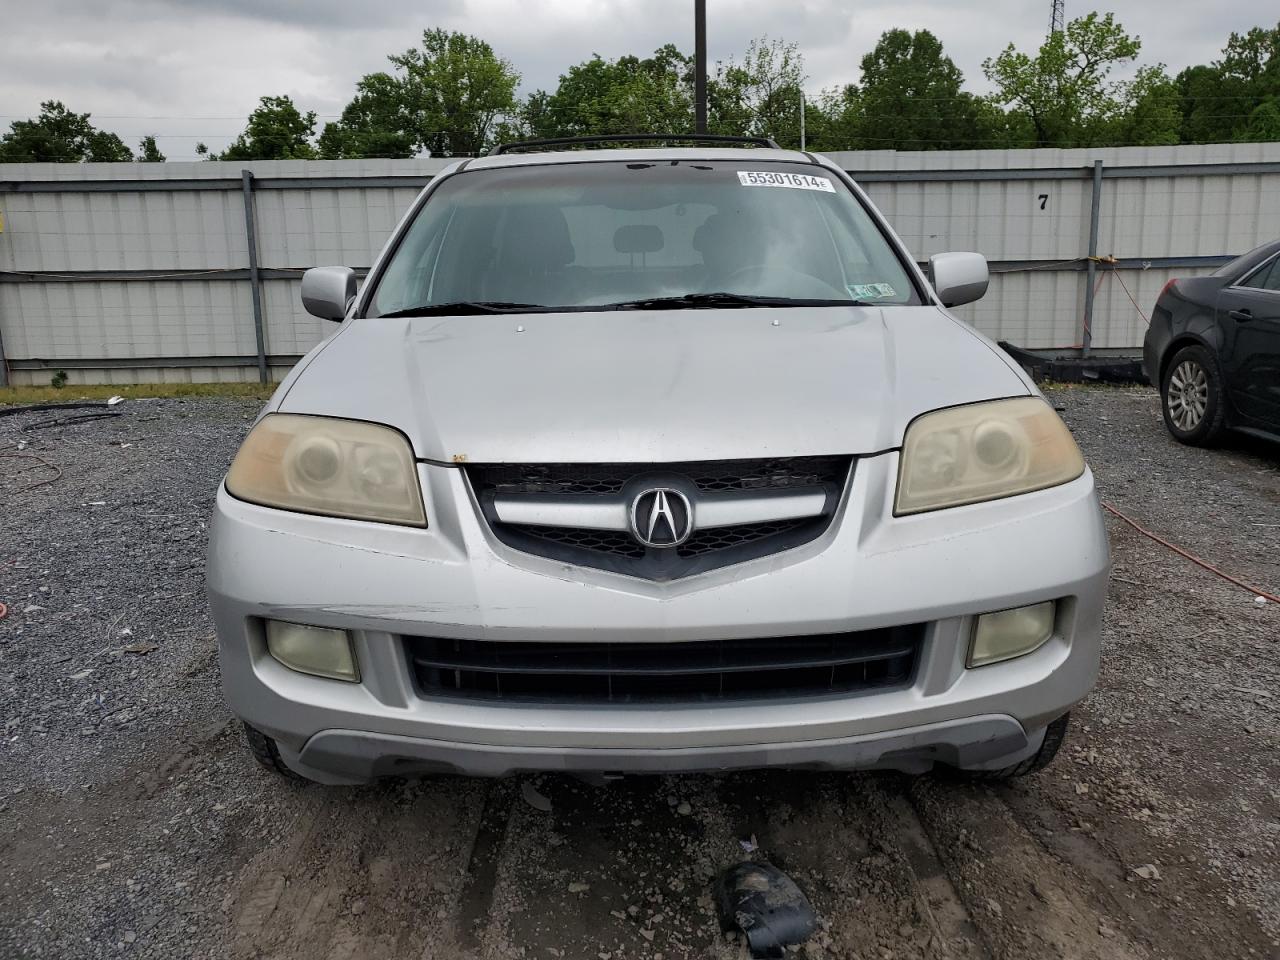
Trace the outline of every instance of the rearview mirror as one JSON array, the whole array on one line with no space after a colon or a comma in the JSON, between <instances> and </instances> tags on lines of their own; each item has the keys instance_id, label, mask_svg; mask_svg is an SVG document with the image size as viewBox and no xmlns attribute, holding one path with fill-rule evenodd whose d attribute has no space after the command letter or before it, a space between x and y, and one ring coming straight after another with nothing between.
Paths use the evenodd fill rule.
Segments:
<instances>
[{"instance_id":1,"label":"rearview mirror","mask_svg":"<svg viewBox=\"0 0 1280 960\"><path fill-rule=\"evenodd\" d=\"M986 258L981 254L970 252L952 252L935 255L929 259L929 278L938 297L946 307L953 307L979 300L986 294L989 282L989 272Z\"/></svg>"},{"instance_id":2,"label":"rearview mirror","mask_svg":"<svg viewBox=\"0 0 1280 960\"><path fill-rule=\"evenodd\" d=\"M343 266L328 266L308 269L302 277L301 296L304 307L308 313L323 319L340 322L345 318L347 311L357 292L357 279L351 268Z\"/></svg>"}]
</instances>

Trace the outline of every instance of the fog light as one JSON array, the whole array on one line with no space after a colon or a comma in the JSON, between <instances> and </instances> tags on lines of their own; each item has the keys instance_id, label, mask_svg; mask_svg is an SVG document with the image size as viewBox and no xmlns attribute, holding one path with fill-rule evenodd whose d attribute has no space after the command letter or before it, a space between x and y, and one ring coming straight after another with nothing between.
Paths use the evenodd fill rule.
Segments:
<instances>
[{"instance_id":1,"label":"fog light","mask_svg":"<svg viewBox=\"0 0 1280 960\"><path fill-rule=\"evenodd\" d=\"M1016 658L1036 650L1048 640L1052 633L1055 616L1055 602L1049 601L1033 605L982 615L976 621L967 664L971 668Z\"/></svg>"},{"instance_id":2,"label":"fog light","mask_svg":"<svg viewBox=\"0 0 1280 960\"><path fill-rule=\"evenodd\" d=\"M346 631L300 625L271 620L266 621L267 648L271 655L284 666L302 673L333 679L358 682L359 673L350 638Z\"/></svg>"}]
</instances>

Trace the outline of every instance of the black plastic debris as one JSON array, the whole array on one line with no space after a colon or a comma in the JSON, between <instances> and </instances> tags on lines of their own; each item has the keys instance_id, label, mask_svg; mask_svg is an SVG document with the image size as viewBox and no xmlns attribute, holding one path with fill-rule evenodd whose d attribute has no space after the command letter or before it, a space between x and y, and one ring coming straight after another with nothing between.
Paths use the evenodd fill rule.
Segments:
<instances>
[{"instance_id":1,"label":"black plastic debris","mask_svg":"<svg viewBox=\"0 0 1280 960\"><path fill-rule=\"evenodd\" d=\"M813 934L817 926L817 919L807 897L791 879L775 867L766 863L742 862L724 871L716 881L713 893L722 931L739 930L745 935L752 958L782 958L787 946L802 943Z\"/></svg>"},{"instance_id":2,"label":"black plastic debris","mask_svg":"<svg viewBox=\"0 0 1280 960\"><path fill-rule=\"evenodd\" d=\"M998 345L1015 360L1037 381L1052 381L1068 383L1097 382L1124 384L1148 384L1140 358L1131 356L1096 355L1086 358L1075 355L1064 355L1052 350L1033 351L1021 348L1001 340Z\"/></svg>"},{"instance_id":3,"label":"black plastic debris","mask_svg":"<svg viewBox=\"0 0 1280 960\"><path fill-rule=\"evenodd\" d=\"M40 411L51 411L93 408L109 408L123 402L124 398L118 395L112 397L105 401L87 401L52 403L47 403L0 407L0 417Z\"/></svg>"},{"instance_id":4,"label":"black plastic debris","mask_svg":"<svg viewBox=\"0 0 1280 960\"><path fill-rule=\"evenodd\" d=\"M120 396L114 396L105 401L94 401L48 404L36 404L12 407L0 407L0 416L5 416L38 411L65 411L89 408L98 412L72 414L28 423L19 428L25 433L40 429L74 424L99 419L120 417L121 412L111 409L125 400Z\"/></svg>"},{"instance_id":5,"label":"black plastic debris","mask_svg":"<svg viewBox=\"0 0 1280 960\"><path fill-rule=\"evenodd\" d=\"M552 804L549 798L543 794L530 782L526 779L521 782L521 796L527 804L537 810L548 813L552 812Z\"/></svg>"}]
</instances>

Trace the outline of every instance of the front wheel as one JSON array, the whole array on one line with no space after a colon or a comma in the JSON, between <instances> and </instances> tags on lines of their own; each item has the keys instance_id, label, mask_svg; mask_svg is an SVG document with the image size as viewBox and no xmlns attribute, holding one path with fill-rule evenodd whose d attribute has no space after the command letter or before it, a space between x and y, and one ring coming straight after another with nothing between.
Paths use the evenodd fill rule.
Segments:
<instances>
[{"instance_id":1,"label":"front wheel","mask_svg":"<svg viewBox=\"0 0 1280 960\"><path fill-rule=\"evenodd\" d=\"M983 782L999 782L1027 775L1043 769L1055 758L1065 738L1069 724L1070 713L1066 713L1047 725L1041 745L1035 754L1009 766L993 769L952 769L951 773L965 780Z\"/></svg>"},{"instance_id":2,"label":"front wheel","mask_svg":"<svg viewBox=\"0 0 1280 960\"><path fill-rule=\"evenodd\" d=\"M243 727L249 751L258 763L273 773L289 780L305 783L309 781L289 768L282 759L275 741L260 731L244 722Z\"/></svg>"},{"instance_id":3,"label":"front wheel","mask_svg":"<svg viewBox=\"0 0 1280 960\"><path fill-rule=\"evenodd\" d=\"M1225 429L1225 405L1221 379L1215 359L1209 350L1200 345L1190 345L1178 351L1167 366L1161 385L1162 410L1167 429L1176 440L1185 444L1200 446L1210 445L1220 438Z\"/></svg>"}]
</instances>

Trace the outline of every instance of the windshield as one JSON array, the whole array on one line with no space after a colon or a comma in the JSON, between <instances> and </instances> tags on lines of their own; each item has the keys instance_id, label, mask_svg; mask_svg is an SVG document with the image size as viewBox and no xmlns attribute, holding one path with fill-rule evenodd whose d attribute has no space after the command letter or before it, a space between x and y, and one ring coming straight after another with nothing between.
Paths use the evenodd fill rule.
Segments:
<instances>
[{"instance_id":1,"label":"windshield","mask_svg":"<svg viewBox=\"0 0 1280 960\"><path fill-rule=\"evenodd\" d=\"M920 303L905 269L861 203L833 174L817 165L743 160L728 161L580 162L473 171L449 177L430 196L403 237L380 278L365 315L380 316L455 304L481 310L606 307L662 298L681 298L688 305L785 305L787 301L890 304Z\"/></svg>"},{"instance_id":2,"label":"windshield","mask_svg":"<svg viewBox=\"0 0 1280 960\"><path fill-rule=\"evenodd\" d=\"M1214 277L1234 277L1261 263L1273 254L1276 250L1278 245L1274 242L1263 245L1235 258L1212 272L1210 275Z\"/></svg>"}]
</instances>

